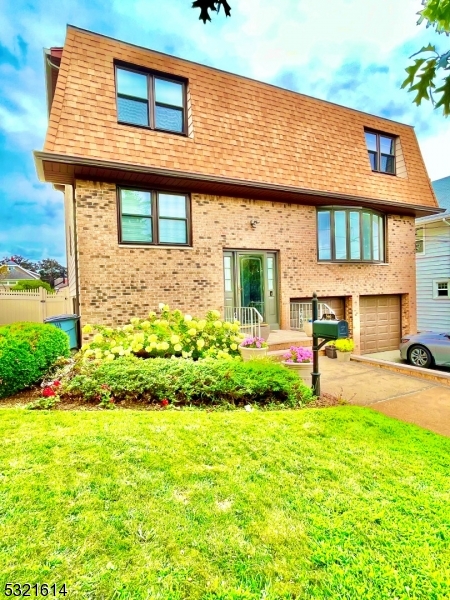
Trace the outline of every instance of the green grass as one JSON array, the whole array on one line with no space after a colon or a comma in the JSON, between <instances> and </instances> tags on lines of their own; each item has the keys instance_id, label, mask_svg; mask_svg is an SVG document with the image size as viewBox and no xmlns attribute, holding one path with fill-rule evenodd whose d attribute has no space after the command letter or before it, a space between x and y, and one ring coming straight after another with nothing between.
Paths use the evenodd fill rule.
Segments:
<instances>
[{"instance_id":1,"label":"green grass","mask_svg":"<svg viewBox=\"0 0 450 600\"><path fill-rule=\"evenodd\" d=\"M67 584L68 598L112 600L137 599L273 600L284 599L411 599L442 600L450 597L450 510L449 506L450 440L390 419L364 408L341 407L323 410L212 413L183 411L29 412L17 409L0 410L0 597L6 582Z\"/></svg>"}]
</instances>

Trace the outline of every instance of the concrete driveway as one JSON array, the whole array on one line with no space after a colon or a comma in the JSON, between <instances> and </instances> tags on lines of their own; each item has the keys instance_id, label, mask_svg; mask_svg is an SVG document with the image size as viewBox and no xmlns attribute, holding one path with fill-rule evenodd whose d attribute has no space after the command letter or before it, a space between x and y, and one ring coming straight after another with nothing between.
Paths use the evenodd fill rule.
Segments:
<instances>
[{"instance_id":1,"label":"concrete driveway","mask_svg":"<svg viewBox=\"0 0 450 600\"><path fill-rule=\"evenodd\" d=\"M349 403L361 406L367 406L384 414L425 428L443 435L450 436L450 387L414 377L392 372L363 363L352 361L344 363L321 356L319 366L321 374L321 391L340 396Z\"/></svg>"}]
</instances>

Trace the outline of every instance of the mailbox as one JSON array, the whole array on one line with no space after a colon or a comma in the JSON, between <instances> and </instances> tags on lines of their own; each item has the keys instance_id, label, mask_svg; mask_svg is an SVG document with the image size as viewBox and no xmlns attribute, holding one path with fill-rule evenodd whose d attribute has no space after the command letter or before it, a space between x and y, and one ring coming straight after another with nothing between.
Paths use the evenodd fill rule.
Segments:
<instances>
[{"instance_id":1,"label":"mailbox","mask_svg":"<svg viewBox=\"0 0 450 600\"><path fill-rule=\"evenodd\" d=\"M317 320L313 322L313 336L324 339L329 340L333 340L345 338L349 338L348 322L344 320Z\"/></svg>"}]
</instances>

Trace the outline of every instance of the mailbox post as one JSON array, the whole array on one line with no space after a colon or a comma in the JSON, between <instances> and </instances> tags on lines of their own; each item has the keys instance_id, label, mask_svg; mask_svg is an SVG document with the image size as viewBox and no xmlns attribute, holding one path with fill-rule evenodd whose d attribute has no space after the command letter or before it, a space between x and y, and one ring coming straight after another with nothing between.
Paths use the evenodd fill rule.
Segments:
<instances>
[{"instance_id":1,"label":"mailbox post","mask_svg":"<svg viewBox=\"0 0 450 600\"><path fill-rule=\"evenodd\" d=\"M320 390L319 355L319 351L326 342L338 339L347 338L349 333L347 321L341 320L318 320L318 302L317 293L314 291L312 301L313 337L313 362L312 385L315 395L320 396ZM319 339L323 340L319 343Z\"/></svg>"}]
</instances>

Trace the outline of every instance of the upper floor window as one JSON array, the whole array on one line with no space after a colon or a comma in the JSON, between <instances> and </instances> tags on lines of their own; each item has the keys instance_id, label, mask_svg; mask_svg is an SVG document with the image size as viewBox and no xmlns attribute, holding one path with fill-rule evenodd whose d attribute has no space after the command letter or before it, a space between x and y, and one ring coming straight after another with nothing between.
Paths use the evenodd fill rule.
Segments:
<instances>
[{"instance_id":1,"label":"upper floor window","mask_svg":"<svg viewBox=\"0 0 450 600\"><path fill-rule=\"evenodd\" d=\"M369 131L365 131L365 136L367 149L372 170L385 173L395 174L395 137L393 137L379 133Z\"/></svg>"},{"instance_id":2,"label":"upper floor window","mask_svg":"<svg viewBox=\"0 0 450 600\"><path fill-rule=\"evenodd\" d=\"M185 83L168 77L147 73L140 72L121 67L116 67L117 102L118 122L142 126L164 131L179 133L185 133L185 100L186 96L185 89Z\"/></svg>"},{"instance_id":3,"label":"upper floor window","mask_svg":"<svg viewBox=\"0 0 450 600\"><path fill-rule=\"evenodd\" d=\"M190 207L188 195L153 191L121 188L119 192L119 213L120 217L119 240L122 243L161 245L190 245Z\"/></svg>"},{"instance_id":4,"label":"upper floor window","mask_svg":"<svg viewBox=\"0 0 450 600\"><path fill-rule=\"evenodd\" d=\"M345 261L356 262L384 262L385 256L384 216L368 209L332 207L318 210L317 215L318 245L318 261L332 261L341 262Z\"/></svg>"}]
</instances>

